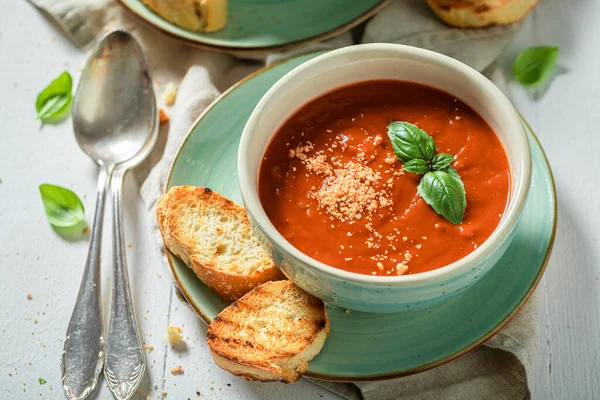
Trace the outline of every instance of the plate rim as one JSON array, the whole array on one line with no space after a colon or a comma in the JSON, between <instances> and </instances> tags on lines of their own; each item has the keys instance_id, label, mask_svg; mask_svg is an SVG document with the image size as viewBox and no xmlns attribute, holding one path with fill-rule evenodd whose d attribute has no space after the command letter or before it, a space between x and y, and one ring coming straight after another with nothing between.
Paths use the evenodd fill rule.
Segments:
<instances>
[{"instance_id":1,"label":"plate rim","mask_svg":"<svg viewBox=\"0 0 600 400\"><path fill-rule=\"evenodd\" d=\"M535 291L545 271L553 250L557 228L557 216L558 210L556 186L554 176L546 153L539 139L527 121L521 116L522 121L540 149L544 161L547 166L552 187L553 210L552 231L542 265L525 295L520 301L510 312L505 319L501 321L492 329L478 340L456 352L440 359L405 371L355 377L349 377L312 373L308 372L304 374L305 377L334 382L362 382L377 381L397 378L411 375L441 366L471 352L483 344L501 330L513 319L529 300ZM245 77L233 85L216 98L198 117L191 126L180 143L169 169L163 193L166 193L172 179L173 170L186 143L200 122L211 109L225 97L251 79L271 69L294 59L325 52L326 51L316 51L294 56L262 68ZM182 283L177 273L172 259L174 256L167 248L165 252L174 279L179 289L190 306L205 324L210 324L211 320L194 302Z\"/></svg>"},{"instance_id":2,"label":"plate rim","mask_svg":"<svg viewBox=\"0 0 600 400\"><path fill-rule=\"evenodd\" d=\"M373 6L355 18L346 23L321 33L302 39L276 45L241 47L212 44L197 40L181 36L152 22L136 11L127 2L132 1L141 2L141 0L117 0L119 4L146 24L166 35L188 45L205 50L220 52L231 53L235 55L256 55L263 54L267 52L280 52L287 51L326 40L345 32L353 28L376 14L392 2L392 0L380 0ZM173 23L158 15L164 20L173 25ZM151 9L147 11L153 12Z\"/></svg>"}]
</instances>

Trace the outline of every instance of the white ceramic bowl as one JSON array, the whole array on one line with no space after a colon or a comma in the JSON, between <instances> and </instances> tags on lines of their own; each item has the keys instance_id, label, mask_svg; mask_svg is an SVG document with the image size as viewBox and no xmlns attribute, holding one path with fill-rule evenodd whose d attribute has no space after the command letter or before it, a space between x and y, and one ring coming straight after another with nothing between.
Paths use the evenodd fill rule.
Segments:
<instances>
[{"instance_id":1,"label":"white ceramic bowl","mask_svg":"<svg viewBox=\"0 0 600 400\"><path fill-rule=\"evenodd\" d=\"M262 243L288 278L313 295L344 308L369 312L394 312L416 308L440 301L459 292L479 279L493 267L505 251L511 241L514 229L525 203L531 179L531 157L527 136L518 113L503 93L483 75L455 59L427 50L395 44L366 44L342 48L317 57L299 66L284 76L265 94L252 113L242 134L238 156L238 169L240 189L252 227ZM289 116L312 99L341 86L372 79L395 79L425 84L448 92L462 100L480 114L490 125L499 137L507 153L511 169L512 181L508 205L497 228L483 244L464 258L436 270L407 276L371 276L349 272L332 267L313 259L292 246L276 229L268 218L260 202L257 189L259 168L263 154L273 135Z\"/></svg>"}]
</instances>

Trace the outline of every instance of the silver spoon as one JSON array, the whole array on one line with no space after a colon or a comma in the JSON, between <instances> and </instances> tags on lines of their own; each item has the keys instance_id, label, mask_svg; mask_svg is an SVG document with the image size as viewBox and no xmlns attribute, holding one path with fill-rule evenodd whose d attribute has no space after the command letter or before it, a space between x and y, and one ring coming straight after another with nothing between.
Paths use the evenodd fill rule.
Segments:
<instances>
[{"instance_id":1,"label":"silver spoon","mask_svg":"<svg viewBox=\"0 0 600 400\"><path fill-rule=\"evenodd\" d=\"M100 167L97 202L88 257L77 301L69 325L61 362L63 388L69 399L84 399L91 393L96 384L104 363L108 385L118 399L127 399L133 394L143 376L145 369L144 355L130 296L121 225L121 190L124 173L130 168L140 163L148 154L156 141L158 122L155 96L144 56L138 44L128 32L116 30L106 34L90 55L78 86L73 107L73 121L76 138L80 146ZM108 344L105 357L100 294L100 244L104 206L111 176L113 207L113 239L114 279Z\"/></svg>"}]
</instances>

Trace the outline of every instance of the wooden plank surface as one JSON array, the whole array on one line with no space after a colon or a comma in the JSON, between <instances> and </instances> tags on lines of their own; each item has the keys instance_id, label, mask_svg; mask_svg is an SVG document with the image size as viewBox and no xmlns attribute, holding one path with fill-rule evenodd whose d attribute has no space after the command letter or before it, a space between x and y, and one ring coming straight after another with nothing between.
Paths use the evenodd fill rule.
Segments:
<instances>
[{"instance_id":1,"label":"wooden plank surface","mask_svg":"<svg viewBox=\"0 0 600 400\"><path fill-rule=\"evenodd\" d=\"M70 187L84 199L87 220L91 223L96 185L97 167L80 151L73 136L70 123L41 127L34 117L34 102L38 91L63 70L69 70L77 80L84 55L34 8L24 1L0 2L0 180L0 305L0 397L13 399L62 398L58 363L66 327L74 303L87 250L87 237L72 241L64 240L46 224L37 186L46 182ZM539 327L540 343L537 366L531 380L533 399L600 399L600 201L600 77L600 2L596 0L543 0L501 60L508 77L512 60L519 51L531 45L552 44L561 46L558 72L548 87L528 91L512 81L509 89L514 103L537 132L553 167L559 199L559 225L554 252L540 287L542 297ZM262 399L316 399L337 397L305 381L293 385L252 383L232 376L214 365L204 343L206 328L173 294L170 273L155 249L154 239L149 233L147 212L140 201L136 184L130 176L124 191L127 250L136 309L144 341L154 349L147 352L148 372L137 399L160 398L164 390L170 399ZM110 226L107 221L104 241L103 284L105 316L109 308L110 270ZM165 328L169 324L183 327L187 348L174 351L165 342ZM104 383L92 398L112 399ZM182 364L185 375L172 376L170 368ZM41 386L37 379L43 378L48 382Z\"/></svg>"},{"instance_id":2,"label":"wooden plank surface","mask_svg":"<svg viewBox=\"0 0 600 400\"><path fill-rule=\"evenodd\" d=\"M520 50L533 45L560 45L560 53L556 75L550 84L540 89L526 90L513 81L510 86L511 98L516 106L533 127L546 151L554 173L558 197L558 228L553 254L540 288L543 296L539 329L540 339L536 373L531 378L533 399L600 399L600 233L600 219L600 176L596 172L600 166L600 136L595 128L600 122L600 57L598 50L600 35L600 1L586 0L569 2L543 0L540 6L527 21L518 37L507 50L502 61L506 66L505 71L509 71L510 62Z\"/></svg>"}]
</instances>

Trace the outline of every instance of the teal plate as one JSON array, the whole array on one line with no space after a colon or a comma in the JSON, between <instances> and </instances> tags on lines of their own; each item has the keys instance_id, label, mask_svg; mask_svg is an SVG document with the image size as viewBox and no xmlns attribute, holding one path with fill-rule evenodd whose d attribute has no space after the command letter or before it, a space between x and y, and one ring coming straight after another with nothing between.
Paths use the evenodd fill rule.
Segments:
<instances>
[{"instance_id":1,"label":"teal plate","mask_svg":"<svg viewBox=\"0 0 600 400\"><path fill-rule=\"evenodd\" d=\"M206 33L189 31L171 23L146 7L141 0L119 0L123 5L143 20L167 34L196 46L213 50L240 53L260 53L268 51L281 51L330 38L352 28L375 14L392 0L229 0L228 21L227 26L219 32Z\"/></svg>"},{"instance_id":2,"label":"teal plate","mask_svg":"<svg viewBox=\"0 0 600 400\"><path fill-rule=\"evenodd\" d=\"M327 308L331 323L331 333L322 351L309 365L307 376L328 380L351 381L386 379L422 371L442 364L458 357L477 347L497 332L516 314L533 292L544 270L550 254L556 228L556 197L551 171L539 142L528 126L533 159L533 176L529 197L512 244L499 263L485 276L461 294L428 309L391 314L371 314L345 310L331 306ZM254 107L269 88L288 71L321 53L314 53L292 59L258 72L239 83L221 96L199 117L181 146L172 166L167 186L190 185L209 187L241 203L236 170L237 148L243 128ZM203 320L209 323L227 304L205 286L183 262L169 254L168 258L175 278L185 297Z\"/></svg>"}]
</instances>

